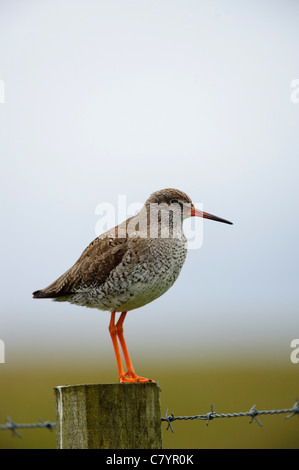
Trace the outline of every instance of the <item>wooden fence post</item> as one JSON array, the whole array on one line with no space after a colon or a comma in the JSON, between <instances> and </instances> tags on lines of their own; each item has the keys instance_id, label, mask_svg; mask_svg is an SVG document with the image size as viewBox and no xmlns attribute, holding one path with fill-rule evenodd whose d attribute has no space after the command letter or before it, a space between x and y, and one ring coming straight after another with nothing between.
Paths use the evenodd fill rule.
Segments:
<instances>
[{"instance_id":1,"label":"wooden fence post","mask_svg":"<svg viewBox=\"0 0 299 470\"><path fill-rule=\"evenodd\" d=\"M55 387L56 407L56 422L57 448L64 449L162 449L162 441L160 401L160 386L156 383L118 384L96 384L70 385Z\"/></svg>"}]
</instances>

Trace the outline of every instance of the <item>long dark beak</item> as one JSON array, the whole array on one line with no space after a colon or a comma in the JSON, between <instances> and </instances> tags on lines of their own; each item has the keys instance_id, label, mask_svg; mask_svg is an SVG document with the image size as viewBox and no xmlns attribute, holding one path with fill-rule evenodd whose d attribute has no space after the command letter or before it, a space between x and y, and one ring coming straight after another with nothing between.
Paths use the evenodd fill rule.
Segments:
<instances>
[{"instance_id":1,"label":"long dark beak","mask_svg":"<svg viewBox=\"0 0 299 470\"><path fill-rule=\"evenodd\" d=\"M206 212L201 211L193 206L192 206L190 211L190 215L204 218L220 222L228 224L233 225L233 223L227 220L213 215Z\"/></svg>"}]
</instances>

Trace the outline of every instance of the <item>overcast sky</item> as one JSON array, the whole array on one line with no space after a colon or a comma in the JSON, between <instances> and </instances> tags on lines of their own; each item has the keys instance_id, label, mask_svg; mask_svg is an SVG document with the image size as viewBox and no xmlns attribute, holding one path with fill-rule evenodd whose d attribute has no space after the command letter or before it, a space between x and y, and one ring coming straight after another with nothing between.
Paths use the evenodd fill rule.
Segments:
<instances>
[{"instance_id":1,"label":"overcast sky","mask_svg":"<svg viewBox=\"0 0 299 470\"><path fill-rule=\"evenodd\" d=\"M140 350L142 344L146 354L194 351L198 357L233 348L238 355L244 346L251 351L266 347L268 356L280 349L284 362L289 360L291 339L299 337L298 241L299 237L298 202L299 103L291 99L292 81L299 78L299 3L295 0L187 0L97 0L31 1L2 0L0 4L0 78L5 95L0 106L1 204L1 275L0 336L5 342L6 356L35 353L43 347L47 354L67 346L69 353L94 355L97 347L107 355L113 354L108 331L109 313L48 301L32 300L31 292L48 285L73 264L96 234L98 204L106 202L116 207L119 195L125 195L128 204L143 203L153 191L168 187L180 188L207 211L235 222L232 226L204 220L202 248L190 250L178 282L161 298L129 314L125 324L129 350ZM202 230L201 220L191 226Z\"/></svg>"}]
</instances>

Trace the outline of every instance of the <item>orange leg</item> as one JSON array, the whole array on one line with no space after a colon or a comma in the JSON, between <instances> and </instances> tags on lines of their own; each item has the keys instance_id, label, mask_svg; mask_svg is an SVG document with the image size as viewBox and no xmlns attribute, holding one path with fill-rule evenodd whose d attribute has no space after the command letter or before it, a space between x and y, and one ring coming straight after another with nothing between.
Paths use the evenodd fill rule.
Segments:
<instances>
[{"instance_id":1,"label":"orange leg","mask_svg":"<svg viewBox=\"0 0 299 470\"><path fill-rule=\"evenodd\" d=\"M112 341L115 353L118 369L119 373L119 377L123 376L124 374L120 353L117 340L117 330L115 324L115 312L112 312L109 327L109 331Z\"/></svg>"},{"instance_id":2,"label":"orange leg","mask_svg":"<svg viewBox=\"0 0 299 470\"><path fill-rule=\"evenodd\" d=\"M123 383L124 382L136 383L140 382L153 382L153 381L143 377L137 376L135 372L131 361L129 356L124 337L123 330L123 323L127 312L122 312L115 326L115 312L112 312L110 321L109 330L112 340L115 352L119 373L119 382ZM123 353L127 368L127 372L125 373L122 366L116 335L118 337Z\"/></svg>"}]
</instances>

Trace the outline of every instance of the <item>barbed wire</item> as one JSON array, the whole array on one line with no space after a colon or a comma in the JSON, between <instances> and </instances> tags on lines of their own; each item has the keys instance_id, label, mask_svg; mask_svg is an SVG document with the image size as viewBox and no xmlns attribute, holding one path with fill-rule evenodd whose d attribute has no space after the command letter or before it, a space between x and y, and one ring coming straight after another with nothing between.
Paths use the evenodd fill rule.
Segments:
<instances>
[{"instance_id":1,"label":"barbed wire","mask_svg":"<svg viewBox=\"0 0 299 470\"><path fill-rule=\"evenodd\" d=\"M246 412L230 413L216 413L214 410L213 405L211 405L211 411L205 414L198 415L192 416L180 416L168 415L168 408L167 408L165 417L161 418L161 421L166 421L168 424L166 430L170 429L173 433L174 431L171 422L178 420L205 420L207 426L212 419L223 418L250 417L251 417L250 424L254 420L258 423L259 427L263 425L257 417L261 415L274 415L290 413L286 418L290 418L297 414L299 415L299 399L297 399L292 408L289 408L277 410L264 410L260 411L256 410L256 405L253 405L250 410Z\"/></svg>"},{"instance_id":2,"label":"barbed wire","mask_svg":"<svg viewBox=\"0 0 299 470\"><path fill-rule=\"evenodd\" d=\"M2 425L0 425L0 430L9 430L13 433L12 434L17 436L20 438L22 437L20 433L17 432L17 429L38 428L45 428L51 431L56 428L56 423L55 423L48 421L44 421L40 418L38 423L23 423L21 424L13 422L9 417L7 417L6 422L6 424Z\"/></svg>"},{"instance_id":3,"label":"barbed wire","mask_svg":"<svg viewBox=\"0 0 299 470\"><path fill-rule=\"evenodd\" d=\"M290 418L295 415L299 415L299 399L295 399L297 400L291 408L276 410L261 410L263 411L256 410L256 405L253 405L250 410L246 412L230 413L216 413L214 410L213 405L211 405L211 411L205 414L201 414L192 416L174 416L174 414L168 415L168 407L165 416L161 418L161 422L167 422L166 432L169 428L173 432L172 422L177 420L181 421L186 420L205 420L207 426L211 420L219 418L251 417L250 424L255 420L259 426L263 425L257 417L261 415L268 415L289 414L285 418ZM40 418L38 423L16 423L8 417L5 425L0 425L0 430L10 430L14 436L22 437L20 433L18 433L17 429L39 428L45 428L51 431L56 428L56 423L49 421L44 421Z\"/></svg>"}]
</instances>

